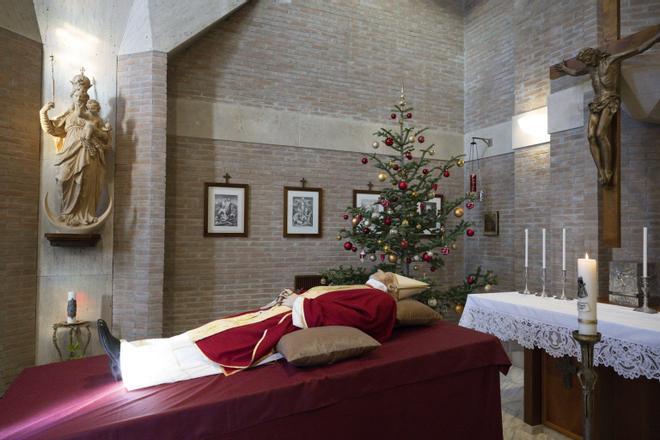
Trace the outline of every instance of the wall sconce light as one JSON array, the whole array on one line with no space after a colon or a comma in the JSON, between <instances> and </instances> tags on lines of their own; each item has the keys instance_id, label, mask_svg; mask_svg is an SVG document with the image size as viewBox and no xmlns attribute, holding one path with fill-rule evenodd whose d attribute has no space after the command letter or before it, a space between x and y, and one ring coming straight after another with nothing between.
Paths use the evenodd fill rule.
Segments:
<instances>
[{"instance_id":1,"label":"wall sconce light","mask_svg":"<svg viewBox=\"0 0 660 440\"><path fill-rule=\"evenodd\" d=\"M470 193L476 195L478 201L483 201L485 197L485 192L482 190L478 190L477 179L477 174L480 169L480 156L477 141L483 142L487 148L491 147L493 142L493 138L486 138L473 136L470 143L469 158L468 156L470 170L469 181Z\"/></svg>"}]
</instances>

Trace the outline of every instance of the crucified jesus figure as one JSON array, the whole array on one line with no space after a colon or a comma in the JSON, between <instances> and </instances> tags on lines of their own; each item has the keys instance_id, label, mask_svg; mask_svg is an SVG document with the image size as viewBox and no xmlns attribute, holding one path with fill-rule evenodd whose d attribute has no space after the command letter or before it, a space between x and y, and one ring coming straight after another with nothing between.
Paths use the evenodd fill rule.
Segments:
<instances>
[{"instance_id":1,"label":"crucified jesus figure","mask_svg":"<svg viewBox=\"0 0 660 440\"><path fill-rule=\"evenodd\" d=\"M617 53L611 54L604 50L596 48L584 48L578 54L576 59L585 65L582 69L575 69L568 67L566 60L552 67L571 76L590 75L593 89L595 94L594 100L589 104L590 115L588 125L588 137L591 153L599 172L599 182L603 185L610 185L614 172L614 154L611 140L609 136L611 123L614 116L619 109L620 101L618 90L620 71L620 63L624 60L647 50L660 40L660 32L637 47Z\"/></svg>"}]
</instances>

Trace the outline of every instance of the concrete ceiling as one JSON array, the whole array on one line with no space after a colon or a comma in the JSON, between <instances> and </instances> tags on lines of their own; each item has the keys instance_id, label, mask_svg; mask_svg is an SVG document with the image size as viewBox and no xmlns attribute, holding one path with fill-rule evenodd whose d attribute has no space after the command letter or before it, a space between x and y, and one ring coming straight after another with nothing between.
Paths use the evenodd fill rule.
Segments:
<instances>
[{"instance_id":1,"label":"concrete ceiling","mask_svg":"<svg viewBox=\"0 0 660 440\"><path fill-rule=\"evenodd\" d=\"M13 32L19 34L36 41L42 42L34 6L31 0L0 0L0 26Z\"/></svg>"}]
</instances>

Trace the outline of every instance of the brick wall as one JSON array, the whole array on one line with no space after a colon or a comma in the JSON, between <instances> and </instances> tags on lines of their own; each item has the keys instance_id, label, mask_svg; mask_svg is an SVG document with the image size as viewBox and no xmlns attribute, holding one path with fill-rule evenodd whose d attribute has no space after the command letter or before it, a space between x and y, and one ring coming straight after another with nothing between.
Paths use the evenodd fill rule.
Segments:
<instances>
[{"instance_id":1,"label":"brick wall","mask_svg":"<svg viewBox=\"0 0 660 440\"><path fill-rule=\"evenodd\" d=\"M340 264L361 266L357 255L344 250L335 237L338 231L347 224L341 216L352 203L352 189L366 189L368 181L377 182L375 167L360 164L361 155L356 153L175 137L169 137L167 155L167 190L165 284L165 334L175 334L221 316L260 306L266 303L283 288L292 287L294 275L317 273ZM232 176L232 183L250 184L249 238L227 238L203 237L204 182L221 182L226 171ZM283 186L300 186L299 180L303 177L308 180L308 187L323 187L323 238L282 238ZM440 279L453 283L462 265L462 252L456 252L446 259L448 266L437 272ZM445 182L442 189L450 198L460 195L463 177L457 172Z\"/></svg>"},{"instance_id":2,"label":"brick wall","mask_svg":"<svg viewBox=\"0 0 660 440\"><path fill-rule=\"evenodd\" d=\"M456 0L439 2L403 0L344 2L329 2L322 0L296 1L288 5L263 0L249 3L203 35L191 46L170 61L170 94L179 97L214 100L251 106L265 107L363 120L382 121L384 113L395 102L401 82L405 80L407 94L417 111L416 123L463 133L463 58L463 2Z\"/></svg>"},{"instance_id":3,"label":"brick wall","mask_svg":"<svg viewBox=\"0 0 660 440\"><path fill-rule=\"evenodd\" d=\"M166 78L167 56L159 52L148 52L139 54L119 57L117 74L118 92L116 106L118 120L116 150L115 193L113 296L113 327L124 339L132 339L161 336L162 331L162 301L164 257L166 122Z\"/></svg>"},{"instance_id":4,"label":"brick wall","mask_svg":"<svg viewBox=\"0 0 660 440\"><path fill-rule=\"evenodd\" d=\"M33 364L35 353L35 329L38 211L40 143L40 131L37 112L41 105L41 44L0 27L0 95L2 99L0 111L0 186L2 193L0 200L0 277L2 284L0 295L0 395L14 377L24 368Z\"/></svg>"}]
</instances>

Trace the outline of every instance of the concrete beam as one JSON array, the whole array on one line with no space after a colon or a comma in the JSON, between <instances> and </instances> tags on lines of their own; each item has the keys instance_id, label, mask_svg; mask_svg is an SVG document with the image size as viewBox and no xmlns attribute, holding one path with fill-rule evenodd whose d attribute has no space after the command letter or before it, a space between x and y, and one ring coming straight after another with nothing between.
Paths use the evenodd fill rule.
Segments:
<instances>
[{"instance_id":1,"label":"concrete beam","mask_svg":"<svg viewBox=\"0 0 660 440\"><path fill-rule=\"evenodd\" d=\"M0 27L4 28L8 30L38 42L42 42L34 6L32 2L25 0L0 0L0 11L3 11L0 15Z\"/></svg>"}]
</instances>

